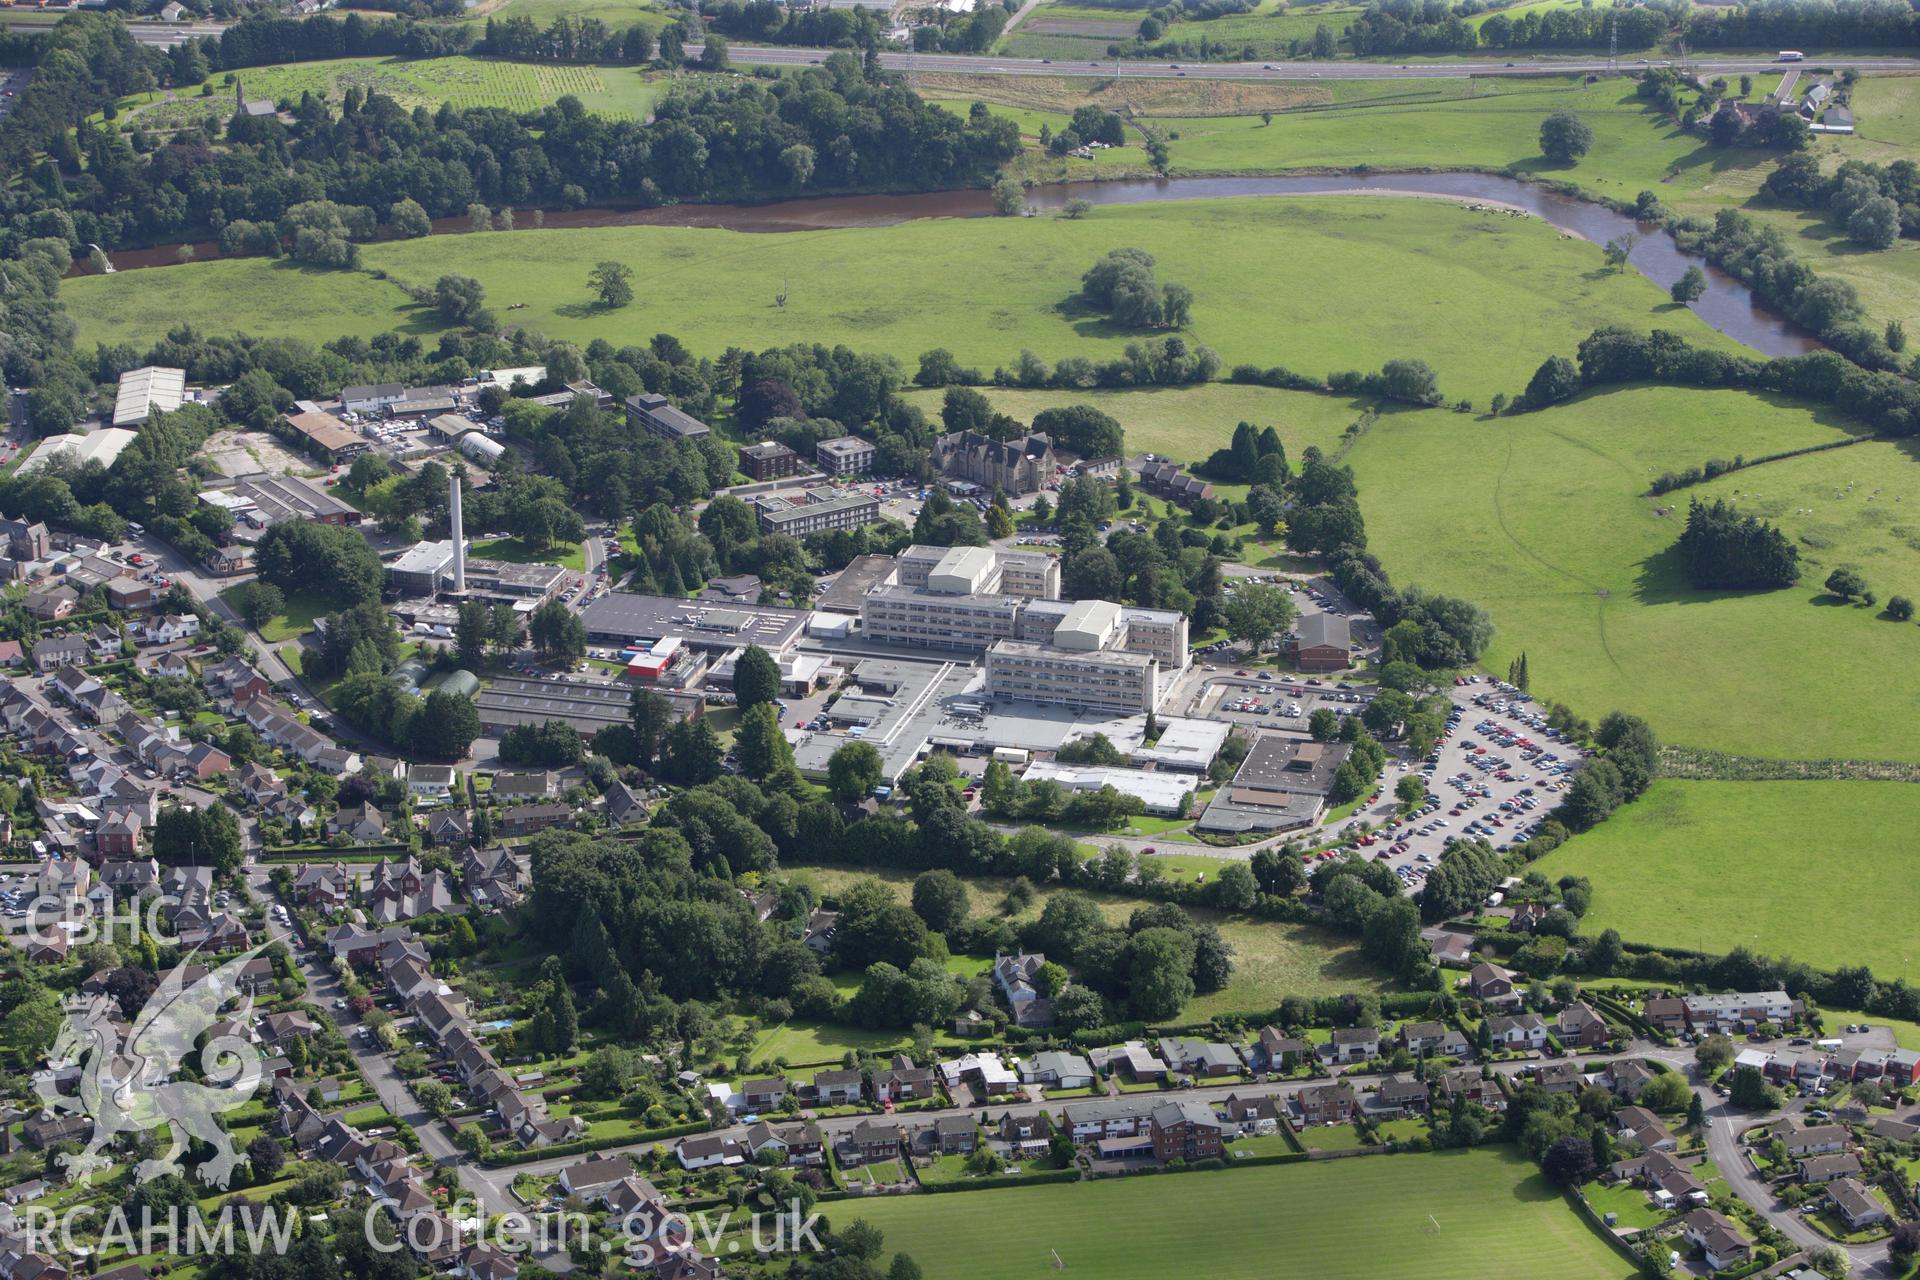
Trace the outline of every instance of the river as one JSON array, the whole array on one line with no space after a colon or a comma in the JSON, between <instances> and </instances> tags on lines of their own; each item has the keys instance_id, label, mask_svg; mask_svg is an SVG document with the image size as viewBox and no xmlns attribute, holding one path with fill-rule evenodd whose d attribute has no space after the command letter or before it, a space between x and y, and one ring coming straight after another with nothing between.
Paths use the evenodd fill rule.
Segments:
<instances>
[{"instance_id":1,"label":"river","mask_svg":"<svg viewBox=\"0 0 1920 1280\"><path fill-rule=\"evenodd\" d=\"M1501 175L1460 173L1137 179L1044 184L1027 190L1029 206L1041 214L1057 212L1076 198L1104 206L1188 199L1368 195L1435 198L1510 207L1538 217L1567 233L1599 245L1629 233L1638 235L1629 263L1662 290L1669 287L1691 266L1699 265L1708 277L1708 290L1690 308L1713 329L1766 356L1793 356L1821 348L1817 339L1758 300L1744 284L1680 249L1672 236L1655 224L1641 224L1606 207ZM718 228L760 233L888 226L924 218L994 216L990 193L980 188L915 194L823 197L755 205L689 204L637 209L589 209L544 213L545 229L639 225ZM121 271L179 263L178 245L117 253L112 260ZM434 234L465 233L469 224L463 216L435 220ZM218 257L217 245L193 245L197 258ZM532 212L515 212L517 227L532 227Z\"/></svg>"}]
</instances>

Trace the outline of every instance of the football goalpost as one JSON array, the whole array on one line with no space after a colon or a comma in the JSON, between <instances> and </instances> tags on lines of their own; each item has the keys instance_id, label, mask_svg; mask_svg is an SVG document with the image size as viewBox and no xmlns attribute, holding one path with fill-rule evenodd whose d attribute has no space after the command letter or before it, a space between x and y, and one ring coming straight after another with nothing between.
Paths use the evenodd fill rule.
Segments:
<instances>
[{"instance_id":1,"label":"football goalpost","mask_svg":"<svg viewBox=\"0 0 1920 1280\"><path fill-rule=\"evenodd\" d=\"M1051 1255L1053 1268L1057 1270L1062 1270L1066 1269L1066 1264L1055 1249L1049 1249Z\"/></svg>"},{"instance_id":2,"label":"football goalpost","mask_svg":"<svg viewBox=\"0 0 1920 1280\"><path fill-rule=\"evenodd\" d=\"M1436 1218L1432 1214L1428 1214L1428 1223L1423 1229L1426 1235L1431 1236L1438 1236L1441 1232L1441 1227Z\"/></svg>"}]
</instances>

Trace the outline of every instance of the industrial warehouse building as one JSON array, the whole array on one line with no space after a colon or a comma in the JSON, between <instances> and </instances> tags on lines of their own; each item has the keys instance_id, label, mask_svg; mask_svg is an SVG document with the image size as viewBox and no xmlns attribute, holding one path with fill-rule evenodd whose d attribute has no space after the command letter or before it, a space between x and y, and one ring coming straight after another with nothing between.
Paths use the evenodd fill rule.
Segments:
<instances>
[{"instance_id":1,"label":"industrial warehouse building","mask_svg":"<svg viewBox=\"0 0 1920 1280\"><path fill-rule=\"evenodd\" d=\"M632 690L624 681L611 683L581 680L547 680L498 678L472 698L484 733L495 736L519 725L541 725L548 720L560 720L572 726L583 738L590 738L602 728L630 723ZM671 703L680 719L693 719L704 713L701 695L663 688L659 692Z\"/></svg>"},{"instance_id":2,"label":"industrial warehouse building","mask_svg":"<svg viewBox=\"0 0 1920 1280\"><path fill-rule=\"evenodd\" d=\"M777 656L791 648L804 631L809 613L803 610L763 606L711 606L680 598L613 591L587 605L580 613L591 643L625 646L676 637L689 647L710 652L725 652L753 644Z\"/></svg>"},{"instance_id":3,"label":"industrial warehouse building","mask_svg":"<svg viewBox=\"0 0 1920 1280\"><path fill-rule=\"evenodd\" d=\"M179 409L185 398L185 373L183 369L155 366L145 366L122 374L118 382L112 426L125 428L145 425L153 412L169 412Z\"/></svg>"}]
</instances>

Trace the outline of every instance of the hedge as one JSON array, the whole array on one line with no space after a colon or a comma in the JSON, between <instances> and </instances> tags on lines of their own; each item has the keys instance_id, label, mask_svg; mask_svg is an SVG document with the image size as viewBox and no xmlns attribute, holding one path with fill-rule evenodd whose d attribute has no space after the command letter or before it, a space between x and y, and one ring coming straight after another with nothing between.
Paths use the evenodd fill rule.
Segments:
<instances>
[{"instance_id":1,"label":"hedge","mask_svg":"<svg viewBox=\"0 0 1920 1280\"><path fill-rule=\"evenodd\" d=\"M619 1147L631 1146L710 1131L710 1125L704 1122L674 1126L627 1135L618 1135L600 1139L586 1139L539 1148L533 1148L503 1153L494 1150L479 1162L488 1167L511 1166Z\"/></svg>"},{"instance_id":2,"label":"hedge","mask_svg":"<svg viewBox=\"0 0 1920 1280\"><path fill-rule=\"evenodd\" d=\"M1078 1181L1080 1176L1078 1168L1069 1168L1028 1175L990 1175L959 1182L930 1184L919 1182L920 1192L926 1194L936 1194L1008 1187Z\"/></svg>"}]
</instances>

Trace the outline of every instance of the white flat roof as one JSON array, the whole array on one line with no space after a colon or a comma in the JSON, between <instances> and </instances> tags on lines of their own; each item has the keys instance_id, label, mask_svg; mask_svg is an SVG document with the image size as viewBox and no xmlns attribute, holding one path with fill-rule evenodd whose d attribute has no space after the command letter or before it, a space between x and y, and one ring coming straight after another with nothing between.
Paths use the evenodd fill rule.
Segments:
<instances>
[{"instance_id":1,"label":"white flat roof","mask_svg":"<svg viewBox=\"0 0 1920 1280\"><path fill-rule=\"evenodd\" d=\"M1024 776L1026 781L1051 780L1073 791L1095 791L1109 785L1122 794L1138 797L1149 810L1166 813L1177 812L1182 796L1196 790L1196 779L1192 774L1156 772L1115 767L1063 765L1055 762L1037 762L1029 767Z\"/></svg>"},{"instance_id":2,"label":"white flat roof","mask_svg":"<svg viewBox=\"0 0 1920 1280\"><path fill-rule=\"evenodd\" d=\"M1075 601L1053 631L1053 643L1060 648L1075 650L1096 650L1102 648L1117 627L1122 608L1113 602L1094 599Z\"/></svg>"},{"instance_id":3,"label":"white flat roof","mask_svg":"<svg viewBox=\"0 0 1920 1280\"><path fill-rule=\"evenodd\" d=\"M169 412L179 408L184 399L185 373L183 369L155 366L145 366L122 374L118 383L113 423L117 427L144 423L154 409Z\"/></svg>"},{"instance_id":4,"label":"white flat roof","mask_svg":"<svg viewBox=\"0 0 1920 1280\"><path fill-rule=\"evenodd\" d=\"M136 437L134 430L110 426L84 435L66 434L46 438L16 470L21 474L30 474L43 468L61 454L66 454L76 466L95 461L108 468Z\"/></svg>"}]
</instances>

